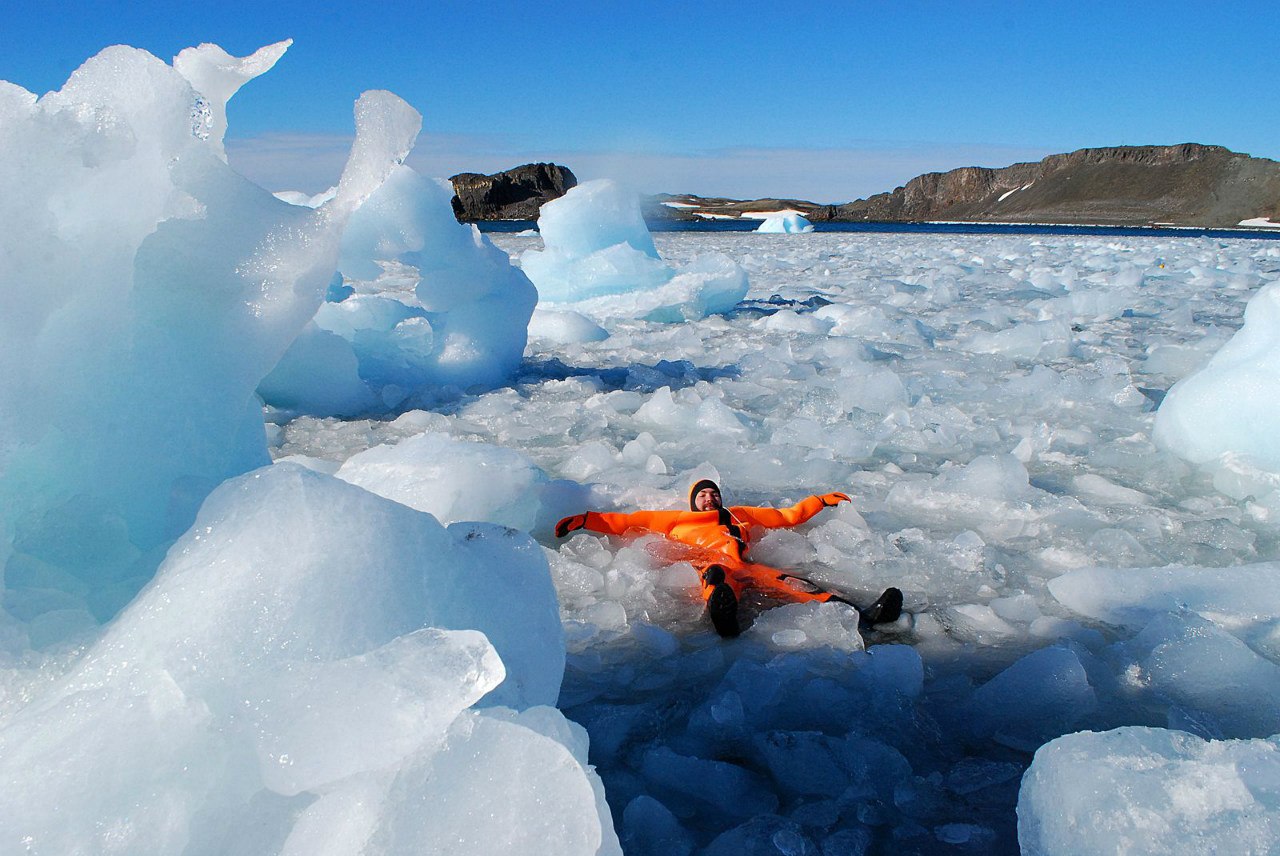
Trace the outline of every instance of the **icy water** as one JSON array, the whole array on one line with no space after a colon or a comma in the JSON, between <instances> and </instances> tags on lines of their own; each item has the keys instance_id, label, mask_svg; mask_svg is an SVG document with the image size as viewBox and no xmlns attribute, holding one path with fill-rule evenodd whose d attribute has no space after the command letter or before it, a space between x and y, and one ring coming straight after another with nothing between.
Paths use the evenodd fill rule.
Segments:
<instances>
[{"instance_id":1,"label":"icy water","mask_svg":"<svg viewBox=\"0 0 1280 856\"><path fill-rule=\"evenodd\" d=\"M690 231L655 235L662 256L677 265L708 251L724 252L749 271L751 292L734 312L682 324L615 322L602 342L568 344L532 339L517 383L487 394L448 399L415 423L300 419L286 425L277 456L298 453L335 460L422 429L517 449L553 477L590 485L597 509L677 508L693 477L718 476L730 504L790 504L813 492L844 490L855 500L793 531L772 532L755 550L756 560L793 568L861 603L889 584L904 589L909 617L861 642L840 607L785 607L761 612L741 639L722 641L705 624L688 564L674 563L653 540L626 543L583 534L561 541L540 530L559 594L570 655L559 706L586 729L626 853L1017 853L1016 811L1020 779L1038 745L1063 733L1133 724L1164 726L1195 716L1124 680L1123 638L1081 622L1047 592L1047 581L1080 567L1227 566L1276 558L1280 527L1268 510L1218 494L1205 476L1150 443L1154 410L1170 385L1202 363L1240 326L1244 304L1260 286L1280 279L1280 243L1217 237L818 233L795 236ZM1088 674L1088 693L1021 697L993 677L1028 654L1047 647L1076 658ZM540 243L537 237L492 234L512 256Z\"/></svg>"},{"instance_id":2,"label":"icy water","mask_svg":"<svg viewBox=\"0 0 1280 856\"><path fill-rule=\"evenodd\" d=\"M1159 239L1208 237L1212 238L1280 240L1280 229L1252 228L1210 229L1191 227L1156 227L1050 224L1015 224L959 222L830 222L820 221L811 224L816 232L871 234L911 234L940 236L961 234L984 235L1037 236L1041 235L1150 237ZM692 232L696 233L753 232L759 228L761 221L750 219L726 219L722 220L657 220L646 223L651 232ZM537 228L537 221L521 220L483 221L476 224L484 233L517 233Z\"/></svg>"}]
</instances>

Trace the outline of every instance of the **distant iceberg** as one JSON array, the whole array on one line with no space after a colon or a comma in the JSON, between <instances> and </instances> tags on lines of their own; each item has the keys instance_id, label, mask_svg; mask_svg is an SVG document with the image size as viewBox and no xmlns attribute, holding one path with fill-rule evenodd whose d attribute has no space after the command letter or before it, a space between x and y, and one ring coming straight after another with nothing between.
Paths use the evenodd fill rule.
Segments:
<instances>
[{"instance_id":1,"label":"distant iceberg","mask_svg":"<svg viewBox=\"0 0 1280 856\"><path fill-rule=\"evenodd\" d=\"M808 233L814 231L814 225L799 212L792 210L770 213L755 231L762 233Z\"/></svg>"}]
</instances>

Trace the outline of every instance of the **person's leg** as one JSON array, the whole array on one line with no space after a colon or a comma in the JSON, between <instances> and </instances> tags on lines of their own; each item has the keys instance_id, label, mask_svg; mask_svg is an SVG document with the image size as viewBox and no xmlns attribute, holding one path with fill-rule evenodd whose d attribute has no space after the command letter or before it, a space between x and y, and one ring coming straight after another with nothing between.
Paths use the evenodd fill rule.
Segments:
<instances>
[{"instance_id":1,"label":"person's leg","mask_svg":"<svg viewBox=\"0 0 1280 856\"><path fill-rule=\"evenodd\" d=\"M902 611L903 597L899 589L892 587L886 589L874 603L864 609L858 607L846 598L824 590L806 579L766 566L752 564L733 569L740 582L762 591L771 596L787 602L838 602L847 604L859 610L861 618L866 624L892 623L898 619Z\"/></svg>"},{"instance_id":2,"label":"person's leg","mask_svg":"<svg viewBox=\"0 0 1280 856\"><path fill-rule=\"evenodd\" d=\"M702 594L706 602L708 615L716 631L720 636L729 638L738 636L741 632L738 620L738 595L723 565L713 564L702 570Z\"/></svg>"},{"instance_id":3,"label":"person's leg","mask_svg":"<svg viewBox=\"0 0 1280 856\"><path fill-rule=\"evenodd\" d=\"M870 625L896 622L901 615L903 603L903 594L897 587L889 587L881 595L872 605L861 611L861 618Z\"/></svg>"},{"instance_id":4,"label":"person's leg","mask_svg":"<svg viewBox=\"0 0 1280 856\"><path fill-rule=\"evenodd\" d=\"M826 602L832 600L847 602L838 596L805 579L768 566L753 564L745 564L731 569L740 586L750 587L778 600L786 602Z\"/></svg>"}]
</instances>

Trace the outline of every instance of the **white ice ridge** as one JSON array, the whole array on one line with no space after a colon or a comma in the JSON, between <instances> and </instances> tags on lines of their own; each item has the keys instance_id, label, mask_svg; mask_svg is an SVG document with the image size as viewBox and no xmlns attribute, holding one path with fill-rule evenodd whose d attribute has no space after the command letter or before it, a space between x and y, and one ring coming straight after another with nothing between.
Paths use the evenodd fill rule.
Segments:
<instances>
[{"instance_id":1,"label":"white ice ridge","mask_svg":"<svg viewBox=\"0 0 1280 856\"><path fill-rule=\"evenodd\" d=\"M1254 564L1221 568L1174 566L1154 568L1089 568L1072 571L1049 581L1049 590L1058 601L1080 615L1114 626L1138 630L1165 612L1190 611L1229 630L1246 636L1264 631L1280 619L1280 591L1275 591L1271 582L1280 577L1280 562L1262 562Z\"/></svg>"},{"instance_id":2,"label":"white ice ridge","mask_svg":"<svg viewBox=\"0 0 1280 856\"><path fill-rule=\"evenodd\" d=\"M1257 228L1280 228L1280 222L1274 221L1267 217L1258 217L1241 221L1238 225L1242 227Z\"/></svg>"},{"instance_id":3,"label":"white ice ridge","mask_svg":"<svg viewBox=\"0 0 1280 856\"><path fill-rule=\"evenodd\" d=\"M793 209L780 209L773 211L744 211L741 215L741 219L749 219L766 220L794 214L802 216L802 212L797 211Z\"/></svg>"}]
</instances>

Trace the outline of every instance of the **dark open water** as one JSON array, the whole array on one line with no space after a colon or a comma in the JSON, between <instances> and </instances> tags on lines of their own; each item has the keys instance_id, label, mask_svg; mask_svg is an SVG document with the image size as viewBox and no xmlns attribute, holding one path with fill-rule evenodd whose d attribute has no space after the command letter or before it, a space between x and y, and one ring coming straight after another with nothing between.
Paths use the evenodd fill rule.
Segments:
<instances>
[{"instance_id":1,"label":"dark open water","mask_svg":"<svg viewBox=\"0 0 1280 856\"><path fill-rule=\"evenodd\" d=\"M1189 228L977 223L892 223L870 222L814 222L815 232L868 233L962 234L1045 235L1141 236L1165 238L1176 237L1204 237L1215 238L1280 240L1280 229L1211 229ZM751 232L758 228L760 220L706 220L702 221L654 221L647 224L650 232ZM512 233L536 229L536 221L512 220L508 221L488 221L476 223L482 232Z\"/></svg>"}]
</instances>

